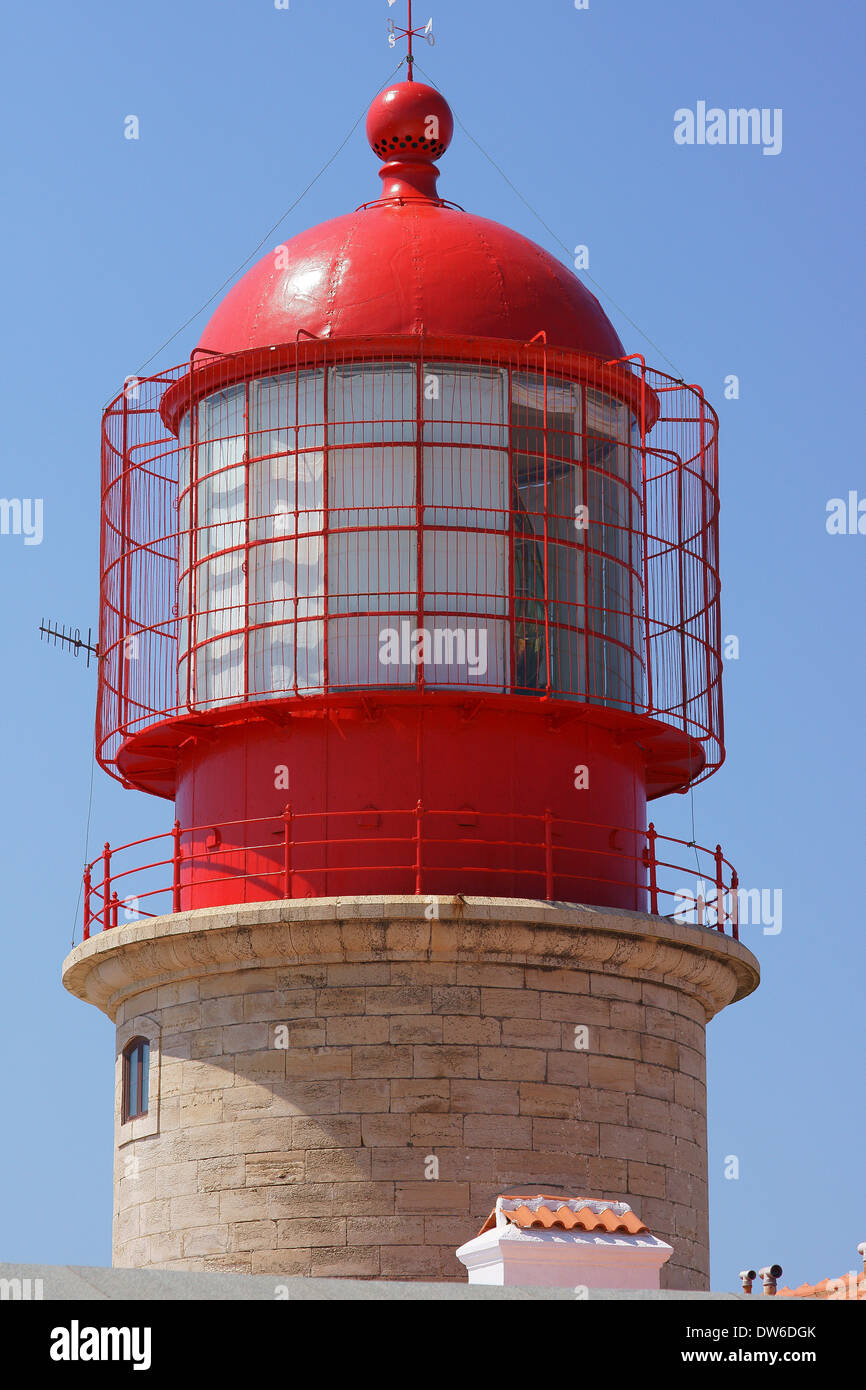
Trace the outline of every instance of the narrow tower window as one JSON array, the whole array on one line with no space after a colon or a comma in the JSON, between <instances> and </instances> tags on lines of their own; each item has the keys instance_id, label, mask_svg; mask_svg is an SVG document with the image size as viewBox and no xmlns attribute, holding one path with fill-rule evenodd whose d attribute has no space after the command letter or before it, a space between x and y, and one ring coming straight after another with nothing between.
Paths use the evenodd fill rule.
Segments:
<instances>
[{"instance_id":1,"label":"narrow tower window","mask_svg":"<svg viewBox=\"0 0 866 1390\"><path fill-rule=\"evenodd\" d=\"M148 1113L150 1044L146 1038L138 1037L129 1042L123 1051L123 1081L122 1122L126 1123Z\"/></svg>"}]
</instances>

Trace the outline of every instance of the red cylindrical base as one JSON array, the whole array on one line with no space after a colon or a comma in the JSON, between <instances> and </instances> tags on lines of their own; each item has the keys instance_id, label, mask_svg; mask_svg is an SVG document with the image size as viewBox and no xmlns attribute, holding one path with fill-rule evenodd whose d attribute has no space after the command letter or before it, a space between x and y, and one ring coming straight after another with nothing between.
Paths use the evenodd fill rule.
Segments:
<instances>
[{"instance_id":1,"label":"red cylindrical base","mask_svg":"<svg viewBox=\"0 0 866 1390\"><path fill-rule=\"evenodd\" d=\"M179 750L177 812L182 827L200 827L183 835L182 908L293 897L402 893L490 895L562 900L646 910L643 828L646 823L645 767L642 749L612 721L608 728L583 716L483 706L437 696L435 700L321 707L279 726L269 722L222 727L217 741L197 738Z\"/></svg>"}]
</instances>

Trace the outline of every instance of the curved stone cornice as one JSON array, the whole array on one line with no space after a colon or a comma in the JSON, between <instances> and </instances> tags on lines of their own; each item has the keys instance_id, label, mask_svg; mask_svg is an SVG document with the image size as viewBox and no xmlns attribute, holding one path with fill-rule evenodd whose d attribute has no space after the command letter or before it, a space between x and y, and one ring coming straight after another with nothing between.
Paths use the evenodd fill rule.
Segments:
<instances>
[{"instance_id":1,"label":"curved stone cornice","mask_svg":"<svg viewBox=\"0 0 866 1390\"><path fill-rule=\"evenodd\" d=\"M710 1018L720 1009L754 991L760 979L758 961L745 946L716 930L679 924L666 918L624 910L513 899L458 897L375 896L294 900L206 909L155 918L105 931L74 948L63 964L63 984L72 994L93 1004L114 1019L121 1005L134 996L166 984L243 969L376 961L449 961L502 963L608 973L669 986L697 998Z\"/></svg>"}]
</instances>

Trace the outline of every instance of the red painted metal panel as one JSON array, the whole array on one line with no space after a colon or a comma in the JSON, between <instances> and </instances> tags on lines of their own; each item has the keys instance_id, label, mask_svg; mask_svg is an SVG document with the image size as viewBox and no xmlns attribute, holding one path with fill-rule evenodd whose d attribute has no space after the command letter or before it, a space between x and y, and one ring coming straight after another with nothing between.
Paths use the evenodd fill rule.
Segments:
<instances>
[{"instance_id":1,"label":"red painted metal panel","mask_svg":"<svg viewBox=\"0 0 866 1390\"><path fill-rule=\"evenodd\" d=\"M206 825L224 820L238 821L231 842L238 851L232 870L259 863L263 872L278 867L283 850L282 815L288 794L296 824L316 816L318 828L330 841L334 814L368 824L366 846L330 842L327 872L305 868L319 863L295 841L294 870L298 895L324 896L352 891L410 892L413 860L406 825L398 829L404 845L391 844L383 813L390 807L423 804L440 808L442 820L430 829L422 882L424 892L493 893L523 896L521 885L538 856L520 849L522 822L550 811L558 820L587 822L585 846L559 853L556 876L558 897L585 885L584 897L592 891L593 874L605 859L605 902L630 909L644 906L643 888L635 885L636 845L624 831L613 846L604 827L643 823L645 807L643 755L613 727L603 728L579 718L560 720L554 728L546 717L428 697L424 703L402 702L332 711L332 717L298 719L282 732L265 723L221 730L219 741L188 745L181 753L176 810L182 824ZM462 838L469 844L493 835L493 813L500 831L507 826L511 847L498 849L496 861L467 876L465 847L453 843L463 821ZM263 819L273 817L271 847L250 851ZM575 790L574 766L587 764L592 770L588 789ZM370 879L367 869L390 862L393 870Z\"/></svg>"},{"instance_id":2,"label":"red painted metal panel","mask_svg":"<svg viewBox=\"0 0 866 1390\"><path fill-rule=\"evenodd\" d=\"M528 342L544 325L551 345L614 359L624 356L623 346L596 298L560 260L521 235L495 222L424 201L370 206L301 233L251 268L217 308L201 337L201 346L225 354L292 342L300 328L320 338L411 334L479 336Z\"/></svg>"}]
</instances>

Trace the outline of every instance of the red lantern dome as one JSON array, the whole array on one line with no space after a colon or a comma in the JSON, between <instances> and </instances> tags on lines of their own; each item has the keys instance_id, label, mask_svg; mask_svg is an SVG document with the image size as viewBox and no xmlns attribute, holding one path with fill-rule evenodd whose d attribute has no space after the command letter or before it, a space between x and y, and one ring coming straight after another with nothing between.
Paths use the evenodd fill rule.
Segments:
<instances>
[{"instance_id":1,"label":"red lantern dome","mask_svg":"<svg viewBox=\"0 0 866 1390\"><path fill-rule=\"evenodd\" d=\"M373 101L366 134L382 161L382 198L294 237L255 264L218 306L188 364L125 390L105 413L98 757L124 783L176 800L171 853L173 910L287 897L416 892L555 898L635 909L659 903L654 830L645 823L647 799L690 786L721 763L721 660L717 562L716 417L700 392L628 358L601 306L565 265L525 237L440 199L436 163L451 142L454 119L441 93L412 81L392 86ZM107 849L101 886L89 888L86 911L110 925L114 869ZM722 871L721 850L710 857L716 882Z\"/></svg>"},{"instance_id":2,"label":"red lantern dome","mask_svg":"<svg viewBox=\"0 0 866 1390\"><path fill-rule=\"evenodd\" d=\"M616 359L625 355L621 342L598 302L566 265L535 243L504 226L447 205L437 196L435 160L449 147L454 119L445 99L431 87L407 82L390 87L372 103L367 128L371 146L383 159L383 199L305 231L268 254L247 273L219 305L201 337L200 348L224 354L294 341L299 331L321 338L408 334L433 336L446 334L528 341L544 330L551 345Z\"/></svg>"}]
</instances>

